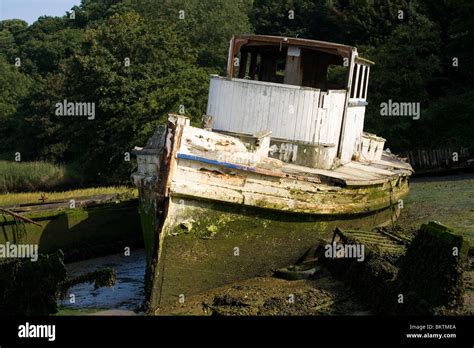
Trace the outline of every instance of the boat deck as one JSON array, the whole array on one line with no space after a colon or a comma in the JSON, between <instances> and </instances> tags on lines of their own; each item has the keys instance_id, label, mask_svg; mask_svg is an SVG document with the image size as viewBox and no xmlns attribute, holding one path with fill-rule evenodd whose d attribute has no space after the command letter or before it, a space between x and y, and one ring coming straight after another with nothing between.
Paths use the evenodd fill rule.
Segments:
<instances>
[{"instance_id":1,"label":"boat deck","mask_svg":"<svg viewBox=\"0 0 474 348\"><path fill-rule=\"evenodd\" d=\"M236 137L208 131L193 127L185 127L177 157L179 159L189 160L227 168L257 173L269 176L291 178L306 181L329 181L338 183L345 186L361 186L381 184L399 176L411 176L412 170L410 164L389 153L383 153L381 160L368 162L352 161L333 170L317 169L285 162L265 156L259 156L247 150L244 144Z\"/></svg>"},{"instance_id":2,"label":"boat deck","mask_svg":"<svg viewBox=\"0 0 474 348\"><path fill-rule=\"evenodd\" d=\"M407 163L393 156L384 155L382 160L371 162L352 161L333 170L316 169L292 164L285 163L282 168L283 172L305 176L313 174L339 180L348 186L358 186L379 184L387 181L387 179L394 177L411 175L412 171L411 166Z\"/></svg>"}]
</instances>

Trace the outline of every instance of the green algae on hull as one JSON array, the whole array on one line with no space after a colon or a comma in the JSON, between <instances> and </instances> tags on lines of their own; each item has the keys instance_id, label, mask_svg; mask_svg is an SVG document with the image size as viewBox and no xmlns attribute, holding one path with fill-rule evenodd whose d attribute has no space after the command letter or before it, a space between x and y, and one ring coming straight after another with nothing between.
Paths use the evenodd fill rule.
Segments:
<instances>
[{"instance_id":1,"label":"green algae on hull","mask_svg":"<svg viewBox=\"0 0 474 348\"><path fill-rule=\"evenodd\" d=\"M153 311L163 304L176 302L188 296L238 280L266 274L271 271L297 262L307 250L323 241L328 242L335 227L367 228L383 224L391 220L394 211L390 208L375 212L350 216L327 216L289 213L229 204L172 197L170 201L167 219L159 236L159 248L153 256L151 267L147 275L146 284L150 284L146 291L148 309Z\"/></svg>"}]
</instances>

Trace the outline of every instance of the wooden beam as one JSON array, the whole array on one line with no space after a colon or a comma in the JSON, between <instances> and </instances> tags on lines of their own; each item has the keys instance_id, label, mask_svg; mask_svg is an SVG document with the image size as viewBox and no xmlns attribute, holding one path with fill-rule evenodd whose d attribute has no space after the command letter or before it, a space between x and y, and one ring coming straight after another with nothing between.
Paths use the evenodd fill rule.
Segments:
<instances>
[{"instance_id":1,"label":"wooden beam","mask_svg":"<svg viewBox=\"0 0 474 348\"><path fill-rule=\"evenodd\" d=\"M251 54L251 58L249 72L249 76L251 80L254 80L255 78L256 67L258 52L254 51L252 51Z\"/></svg>"},{"instance_id":2,"label":"wooden beam","mask_svg":"<svg viewBox=\"0 0 474 348\"><path fill-rule=\"evenodd\" d=\"M362 69L361 73L360 84L359 84L357 93L356 98L362 98L364 93L365 80L365 76L367 67L368 66L360 65L360 69Z\"/></svg>"},{"instance_id":3,"label":"wooden beam","mask_svg":"<svg viewBox=\"0 0 474 348\"><path fill-rule=\"evenodd\" d=\"M365 79L365 92L363 96L364 99L367 99L367 94L369 78L370 68L370 66L368 66L366 67L367 71Z\"/></svg>"},{"instance_id":4,"label":"wooden beam","mask_svg":"<svg viewBox=\"0 0 474 348\"><path fill-rule=\"evenodd\" d=\"M25 222L33 224L37 226L41 227L41 225L32 220L14 212L10 210L2 208L0 208L0 212L2 212L6 214L8 214Z\"/></svg>"},{"instance_id":5,"label":"wooden beam","mask_svg":"<svg viewBox=\"0 0 474 348\"><path fill-rule=\"evenodd\" d=\"M239 63L239 78L244 78L245 76L247 64L248 51L241 51L241 55Z\"/></svg>"},{"instance_id":6,"label":"wooden beam","mask_svg":"<svg viewBox=\"0 0 474 348\"><path fill-rule=\"evenodd\" d=\"M284 84L296 85L300 86L302 83L303 75L302 77L301 60L301 51L299 47L289 46L286 60L284 80Z\"/></svg>"},{"instance_id":7,"label":"wooden beam","mask_svg":"<svg viewBox=\"0 0 474 348\"><path fill-rule=\"evenodd\" d=\"M344 106L343 116L341 120L339 142L337 152L337 157L341 159L342 157L345 127L346 123L347 111L350 97L352 93L352 84L353 74L355 67L356 50L353 50L350 57L349 65L349 69L347 77L346 96Z\"/></svg>"},{"instance_id":8,"label":"wooden beam","mask_svg":"<svg viewBox=\"0 0 474 348\"><path fill-rule=\"evenodd\" d=\"M227 65L227 77L228 79L232 79L233 75L234 59L234 42L235 38L233 35L232 37L229 44L228 60Z\"/></svg>"}]
</instances>

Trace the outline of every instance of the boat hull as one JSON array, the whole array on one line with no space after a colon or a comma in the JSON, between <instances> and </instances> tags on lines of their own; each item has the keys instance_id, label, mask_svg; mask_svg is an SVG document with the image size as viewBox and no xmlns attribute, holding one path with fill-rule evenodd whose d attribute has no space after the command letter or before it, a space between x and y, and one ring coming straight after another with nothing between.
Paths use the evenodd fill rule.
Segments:
<instances>
[{"instance_id":1,"label":"boat hull","mask_svg":"<svg viewBox=\"0 0 474 348\"><path fill-rule=\"evenodd\" d=\"M308 250L323 242L329 242L335 228L370 228L392 222L398 217L398 206L367 213L339 216L296 214L218 202L176 197L169 200L168 215L158 236L152 260L152 265L147 273L149 287L147 291L148 309L154 311L164 304L184 302L188 296L213 288L239 280L266 274L270 271L296 263Z\"/></svg>"},{"instance_id":2,"label":"boat hull","mask_svg":"<svg viewBox=\"0 0 474 348\"><path fill-rule=\"evenodd\" d=\"M248 151L240 139L192 127L187 119L180 117L170 117L168 125L155 133L148 147L137 151L138 171L132 175L133 182L139 187L141 220L147 254L147 269L145 283L146 305L150 312L156 312L163 304L184 303L190 295L236 281L265 274L296 262L310 249L321 243L328 243L335 228L366 229L395 222L403 205L401 201L409 191L408 178L411 172L398 160L380 161L376 163L352 163L333 171L319 170L282 163L255 152Z\"/></svg>"}]
</instances>

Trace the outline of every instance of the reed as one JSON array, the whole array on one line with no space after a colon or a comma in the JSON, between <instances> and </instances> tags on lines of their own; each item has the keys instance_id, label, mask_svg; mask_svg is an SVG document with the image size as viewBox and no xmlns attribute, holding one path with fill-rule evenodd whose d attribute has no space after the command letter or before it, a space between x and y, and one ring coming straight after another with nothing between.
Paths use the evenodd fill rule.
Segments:
<instances>
[{"instance_id":1,"label":"reed","mask_svg":"<svg viewBox=\"0 0 474 348\"><path fill-rule=\"evenodd\" d=\"M64 166L40 161L34 162L22 162L0 161L0 193L14 192L45 191L57 188L63 187L71 181Z\"/></svg>"}]
</instances>

